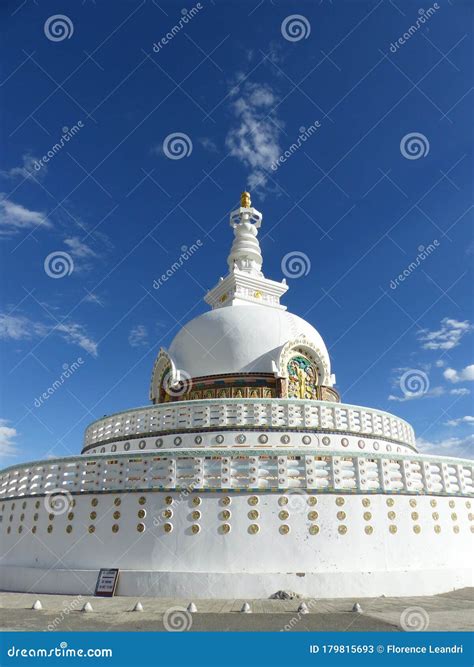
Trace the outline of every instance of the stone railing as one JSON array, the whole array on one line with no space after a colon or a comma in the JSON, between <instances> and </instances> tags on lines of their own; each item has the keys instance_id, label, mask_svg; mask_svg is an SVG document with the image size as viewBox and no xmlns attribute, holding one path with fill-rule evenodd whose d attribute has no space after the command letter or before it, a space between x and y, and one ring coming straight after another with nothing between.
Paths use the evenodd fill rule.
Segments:
<instances>
[{"instance_id":1,"label":"stone railing","mask_svg":"<svg viewBox=\"0 0 474 667\"><path fill-rule=\"evenodd\" d=\"M0 474L0 500L61 492L65 494L170 490L174 489L203 490L304 490L310 492L427 494L469 496L474 494L472 461L419 455L364 454L341 456L340 452L330 451L322 455L306 450L285 449L278 452L244 449L238 450L199 450L188 450L160 455L155 453L84 456L36 462L6 469Z\"/></svg>"},{"instance_id":2,"label":"stone railing","mask_svg":"<svg viewBox=\"0 0 474 667\"><path fill-rule=\"evenodd\" d=\"M84 448L128 438L176 432L224 429L277 429L348 433L383 438L415 448L415 437L413 429L407 422L383 411L339 403L283 399L217 399L213 400L198 400L161 404L114 414L93 422L85 431Z\"/></svg>"}]
</instances>

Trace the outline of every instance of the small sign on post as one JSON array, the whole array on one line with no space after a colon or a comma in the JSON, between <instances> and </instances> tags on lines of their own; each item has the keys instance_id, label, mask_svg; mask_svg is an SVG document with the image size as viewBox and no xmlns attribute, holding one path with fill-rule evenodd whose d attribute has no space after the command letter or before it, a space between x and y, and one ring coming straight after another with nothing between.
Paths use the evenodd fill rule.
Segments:
<instances>
[{"instance_id":1,"label":"small sign on post","mask_svg":"<svg viewBox=\"0 0 474 667\"><path fill-rule=\"evenodd\" d=\"M115 593L116 588L119 574L119 569L115 568L110 569L100 569L95 590L95 596L113 597Z\"/></svg>"}]
</instances>

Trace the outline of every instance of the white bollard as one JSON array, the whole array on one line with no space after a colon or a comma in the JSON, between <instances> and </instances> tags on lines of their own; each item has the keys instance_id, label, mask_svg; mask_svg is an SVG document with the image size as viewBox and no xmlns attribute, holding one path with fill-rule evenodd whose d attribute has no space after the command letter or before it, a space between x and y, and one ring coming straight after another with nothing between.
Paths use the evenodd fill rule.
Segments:
<instances>
[{"instance_id":1,"label":"white bollard","mask_svg":"<svg viewBox=\"0 0 474 667\"><path fill-rule=\"evenodd\" d=\"M135 605L133 609L133 611L139 612L143 612L143 607L141 603L141 602L138 601Z\"/></svg>"},{"instance_id":2,"label":"white bollard","mask_svg":"<svg viewBox=\"0 0 474 667\"><path fill-rule=\"evenodd\" d=\"M241 610L242 613L252 613L251 607L250 606L248 602L245 602L242 607Z\"/></svg>"},{"instance_id":3,"label":"white bollard","mask_svg":"<svg viewBox=\"0 0 474 667\"><path fill-rule=\"evenodd\" d=\"M309 610L307 604L304 602L302 602L299 606L298 608L298 612L302 614L308 614L309 612Z\"/></svg>"},{"instance_id":4,"label":"white bollard","mask_svg":"<svg viewBox=\"0 0 474 667\"><path fill-rule=\"evenodd\" d=\"M194 602L192 602L188 605L187 610L187 611L191 613L195 613L197 612L197 608Z\"/></svg>"},{"instance_id":5,"label":"white bollard","mask_svg":"<svg viewBox=\"0 0 474 667\"><path fill-rule=\"evenodd\" d=\"M82 608L82 612L89 613L89 612L93 612L93 610L92 606L90 602L86 602Z\"/></svg>"},{"instance_id":6,"label":"white bollard","mask_svg":"<svg viewBox=\"0 0 474 667\"><path fill-rule=\"evenodd\" d=\"M36 600L32 606L32 610L42 610L43 608L41 601L39 599L37 600Z\"/></svg>"},{"instance_id":7,"label":"white bollard","mask_svg":"<svg viewBox=\"0 0 474 667\"><path fill-rule=\"evenodd\" d=\"M362 609L359 603L355 603L353 606L352 610L353 612L362 613Z\"/></svg>"}]
</instances>

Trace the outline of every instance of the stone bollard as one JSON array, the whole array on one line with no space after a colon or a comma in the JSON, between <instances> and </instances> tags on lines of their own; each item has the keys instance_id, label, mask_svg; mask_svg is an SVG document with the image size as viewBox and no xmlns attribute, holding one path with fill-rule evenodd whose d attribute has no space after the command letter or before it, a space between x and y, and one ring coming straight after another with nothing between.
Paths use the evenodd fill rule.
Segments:
<instances>
[{"instance_id":1,"label":"stone bollard","mask_svg":"<svg viewBox=\"0 0 474 667\"><path fill-rule=\"evenodd\" d=\"M143 612L143 607L141 603L141 602L138 601L135 605L132 611L141 612Z\"/></svg>"},{"instance_id":2,"label":"stone bollard","mask_svg":"<svg viewBox=\"0 0 474 667\"><path fill-rule=\"evenodd\" d=\"M192 602L188 605L187 610L187 611L191 613L195 613L197 612L197 608L194 602Z\"/></svg>"},{"instance_id":3,"label":"stone bollard","mask_svg":"<svg viewBox=\"0 0 474 667\"><path fill-rule=\"evenodd\" d=\"M359 603L356 602L353 606L352 608L352 612L362 613L362 609Z\"/></svg>"},{"instance_id":4,"label":"stone bollard","mask_svg":"<svg viewBox=\"0 0 474 667\"><path fill-rule=\"evenodd\" d=\"M36 600L32 606L32 610L42 610L43 608L41 601L39 599L37 600Z\"/></svg>"},{"instance_id":5,"label":"stone bollard","mask_svg":"<svg viewBox=\"0 0 474 667\"><path fill-rule=\"evenodd\" d=\"M248 602L245 602L242 607L241 610L242 613L252 613L251 607L250 606Z\"/></svg>"},{"instance_id":6,"label":"stone bollard","mask_svg":"<svg viewBox=\"0 0 474 667\"><path fill-rule=\"evenodd\" d=\"M90 602L86 602L82 608L82 610L80 611L87 613L93 612L93 608Z\"/></svg>"}]
</instances>

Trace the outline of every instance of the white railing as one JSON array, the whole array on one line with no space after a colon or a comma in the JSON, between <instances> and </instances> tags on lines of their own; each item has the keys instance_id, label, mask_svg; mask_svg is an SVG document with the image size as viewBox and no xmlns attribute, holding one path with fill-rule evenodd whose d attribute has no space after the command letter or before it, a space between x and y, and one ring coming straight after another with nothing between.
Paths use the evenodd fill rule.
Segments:
<instances>
[{"instance_id":1,"label":"white railing","mask_svg":"<svg viewBox=\"0 0 474 667\"><path fill-rule=\"evenodd\" d=\"M126 438L191 430L238 428L285 429L290 430L306 429L312 431L331 431L385 438L394 442L415 447L415 436L412 427L406 422L388 413L363 407L328 402L281 399L218 399L212 400L179 401L174 403L166 403L119 413L98 420L85 429L84 448Z\"/></svg>"},{"instance_id":2,"label":"white railing","mask_svg":"<svg viewBox=\"0 0 474 667\"><path fill-rule=\"evenodd\" d=\"M223 450L205 449L196 454L195 449L160 455L155 453L83 456L37 462L7 469L0 474L0 500L28 496L44 495L53 491L74 494L141 490L184 489L264 489L367 493L440 494L467 496L474 495L473 476L473 461L416 455L361 454L345 456L333 451L320 455L314 451L289 449L264 453L260 450Z\"/></svg>"}]
</instances>

